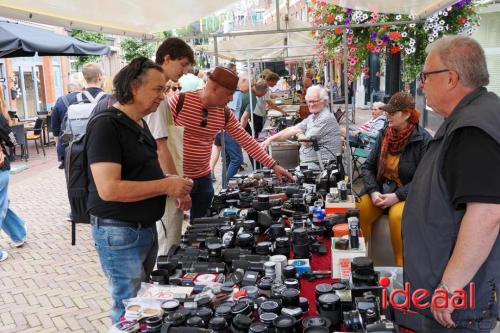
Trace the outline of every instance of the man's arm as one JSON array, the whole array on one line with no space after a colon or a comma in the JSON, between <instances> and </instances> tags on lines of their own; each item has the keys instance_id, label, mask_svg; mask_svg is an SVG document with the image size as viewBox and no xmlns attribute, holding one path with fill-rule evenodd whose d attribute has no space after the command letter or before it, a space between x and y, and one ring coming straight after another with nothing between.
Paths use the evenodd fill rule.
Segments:
<instances>
[{"instance_id":1,"label":"man's arm","mask_svg":"<svg viewBox=\"0 0 500 333\"><path fill-rule=\"evenodd\" d=\"M165 174L174 175L178 174L171 154L167 142L168 138L161 138L156 140L157 146L157 152L160 166Z\"/></svg>"},{"instance_id":2,"label":"man's arm","mask_svg":"<svg viewBox=\"0 0 500 333\"><path fill-rule=\"evenodd\" d=\"M271 100L267 100L268 107L277 111L282 112L280 113L285 114L285 112L282 108L278 106Z\"/></svg>"},{"instance_id":3,"label":"man's arm","mask_svg":"<svg viewBox=\"0 0 500 333\"><path fill-rule=\"evenodd\" d=\"M126 202L134 202L162 195L170 195L178 197L185 196L191 191L192 183L188 180L175 176L158 180L144 181L130 181L121 179L121 164L106 162L98 162L90 165L91 170L96 186L100 198L105 201Z\"/></svg>"},{"instance_id":4,"label":"man's arm","mask_svg":"<svg viewBox=\"0 0 500 333\"><path fill-rule=\"evenodd\" d=\"M250 117L250 115L249 111L245 111L242 116L240 120L240 124L242 128L246 128L247 125Z\"/></svg>"}]
</instances>

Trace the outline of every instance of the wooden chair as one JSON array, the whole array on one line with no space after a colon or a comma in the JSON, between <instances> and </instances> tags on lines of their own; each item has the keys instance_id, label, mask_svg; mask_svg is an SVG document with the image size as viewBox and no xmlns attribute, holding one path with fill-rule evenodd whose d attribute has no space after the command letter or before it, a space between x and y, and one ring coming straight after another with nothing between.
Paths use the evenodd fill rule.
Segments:
<instances>
[{"instance_id":1,"label":"wooden chair","mask_svg":"<svg viewBox=\"0 0 500 333\"><path fill-rule=\"evenodd\" d=\"M37 153L38 155L39 153L38 142L36 141L39 141L43 152L43 155L46 156L45 150L44 149L44 145L42 137L42 133L44 125L46 120L41 118L37 118L33 129L30 133L27 133L26 137L29 144L29 141L34 141Z\"/></svg>"}]
</instances>

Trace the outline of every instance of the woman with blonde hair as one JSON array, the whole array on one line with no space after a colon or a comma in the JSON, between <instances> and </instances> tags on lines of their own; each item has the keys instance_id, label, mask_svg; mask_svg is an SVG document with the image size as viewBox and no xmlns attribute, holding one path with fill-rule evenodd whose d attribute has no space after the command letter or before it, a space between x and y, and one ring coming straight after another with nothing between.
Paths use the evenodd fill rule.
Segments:
<instances>
[{"instance_id":1,"label":"woman with blonde hair","mask_svg":"<svg viewBox=\"0 0 500 333\"><path fill-rule=\"evenodd\" d=\"M6 146L13 146L15 142L10 127L12 122L4 104L3 94L0 88L0 143L1 147L0 152L0 229L4 231L11 239L13 247L21 247L25 242L27 234L25 223L22 220L13 210L9 208L8 192L8 188L10 173L10 165L9 156L7 152ZM0 262L6 260L8 256L8 252L0 248Z\"/></svg>"}]
</instances>

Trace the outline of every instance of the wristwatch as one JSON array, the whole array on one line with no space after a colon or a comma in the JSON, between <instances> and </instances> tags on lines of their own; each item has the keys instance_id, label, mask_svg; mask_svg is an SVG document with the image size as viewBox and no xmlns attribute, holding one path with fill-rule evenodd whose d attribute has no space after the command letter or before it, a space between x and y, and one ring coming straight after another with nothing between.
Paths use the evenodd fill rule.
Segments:
<instances>
[{"instance_id":1,"label":"wristwatch","mask_svg":"<svg viewBox=\"0 0 500 333\"><path fill-rule=\"evenodd\" d=\"M450 289L447 284L442 281L441 281L435 289L434 293L438 289L446 291L448 298L451 298L453 295L452 291Z\"/></svg>"}]
</instances>

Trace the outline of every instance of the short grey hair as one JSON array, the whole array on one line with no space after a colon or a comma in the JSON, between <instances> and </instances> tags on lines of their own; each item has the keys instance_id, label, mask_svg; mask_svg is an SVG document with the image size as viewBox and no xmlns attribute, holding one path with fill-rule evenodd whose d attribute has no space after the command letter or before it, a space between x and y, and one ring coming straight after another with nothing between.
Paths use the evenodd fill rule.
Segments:
<instances>
[{"instance_id":1,"label":"short grey hair","mask_svg":"<svg viewBox=\"0 0 500 333\"><path fill-rule=\"evenodd\" d=\"M320 100L322 100L328 102L329 100L328 92L326 90L323 86L319 85L313 85L307 89L305 97L306 100L309 100L310 95L314 92L319 92L319 96Z\"/></svg>"},{"instance_id":2,"label":"short grey hair","mask_svg":"<svg viewBox=\"0 0 500 333\"><path fill-rule=\"evenodd\" d=\"M378 101L376 103L375 101L372 105L372 107L379 108L385 105L385 103Z\"/></svg>"},{"instance_id":3,"label":"short grey hair","mask_svg":"<svg viewBox=\"0 0 500 333\"><path fill-rule=\"evenodd\" d=\"M454 71L458 73L461 82L465 87L474 89L480 87L489 85L489 75L484 51L480 44L475 40L469 37L463 36L445 36L426 46L426 53L433 51L437 53L446 68Z\"/></svg>"}]
</instances>

